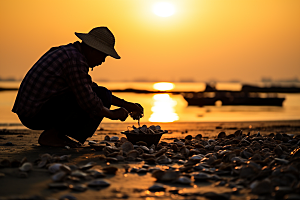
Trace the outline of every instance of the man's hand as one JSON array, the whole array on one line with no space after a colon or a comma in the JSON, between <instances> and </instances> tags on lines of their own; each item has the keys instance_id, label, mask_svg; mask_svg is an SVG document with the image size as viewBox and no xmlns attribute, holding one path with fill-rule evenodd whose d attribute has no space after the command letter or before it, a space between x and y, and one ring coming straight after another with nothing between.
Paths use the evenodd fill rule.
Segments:
<instances>
[{"instance_id":1,"label":"man's hand","mask_svg":"<svg viewBox=\"0 0 300 200\"><path fill-rule=\"evenodd\" d=\"M128 115L128 111L124 108L118 108L120 109L111 110L112 116L110 119L115 120L125 121L127 119Z\"/></svg>"},{"instance_id":2,"label":"man's hand","mask_svg":"<svg viewBox=\"0 0 300 200\"><path fill-rule=\"evenodd\" d=\"M102 116L105 117L106 117L112 120L118 120L125 121L128 116L129 113L128 112L125 108L120 108L113 110L107 109L109 108L104 107L102 111Z\"/></svg>"},{"instance_id":3,"label":"man's hand","mask_svg":"<svg viewBox=\"0 0 300 200\"><path fill-rule=\"evenodd\" d=\"M112 105L119 106L117 107L125 108L128 112L132 118L136 120L142 118L144 114L144 110L142 106L140 104L136 103L128 102L123 99L119 99L121 98L114 96L116 95L112 95Z\"/></svg>"},{"instance_id":4,"label":"man's hand","mask_svg":"<svg viewBox=\"0 0 300 200\"><path fill-rule=\"evenodd\" d=\"M142 118L144 113L144 109L143 108L140 104L136 103L129 103L127 107L126 107L130 113L130 116L135 120Z\"/></svg>"}]
</instances>

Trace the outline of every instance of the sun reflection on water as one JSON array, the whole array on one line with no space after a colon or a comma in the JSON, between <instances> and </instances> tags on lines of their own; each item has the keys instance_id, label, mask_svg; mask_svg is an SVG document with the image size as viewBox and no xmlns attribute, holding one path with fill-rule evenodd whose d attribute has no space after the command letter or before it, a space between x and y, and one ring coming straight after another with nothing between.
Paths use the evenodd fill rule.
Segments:
<instances>
[{"instance_id":1,"label":"sun reflection on water","mask_svg":"<svg viewBox=\"0 0 300 200\"><path fill-rule=\"evenodd\" d=\"M153 112L149 119L150 122L173 122L179 119L179 118L174 108L176 106L177 102L171 98L172 97L168 94L155 94L153 97L154 102L152 107L151 110Z\"/></svg>"},{"instance_id":2,"label":"sun reflection on water","mask_svg":"<svg viewBox=\"0 0 300 200\"><path fill-rule=\"evenodd\" d=\"M179 119L178 115L175 111L175 106L177 105L177 101L173 100L170 94L164 93L166 94L155 94L153 97L153 105L151 108L152 113L149 119L150 122L173 122ZM174 89L175 85L174 83L166 82L159 82L154 84L153 83L153 88L160 91L166 91Z\"/></svg>"}]
</instances>

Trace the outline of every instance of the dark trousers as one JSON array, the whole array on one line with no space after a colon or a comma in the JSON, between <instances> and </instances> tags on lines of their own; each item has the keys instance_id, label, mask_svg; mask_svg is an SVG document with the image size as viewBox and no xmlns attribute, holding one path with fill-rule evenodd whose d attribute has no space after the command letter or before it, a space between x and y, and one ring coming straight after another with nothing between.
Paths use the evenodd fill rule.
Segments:
<instances>
[{"instance_id":1,"label":"dark trousers","mask_svg":"<svg viewBox=\"0 0 300 200\"><path fill-rule=\"evenodd\" d=\"M68 91L51 99L44 104L38 114L31 118L28 118L20 116L19 117L23 125L31 129L36 130L43 130L56 129L60 135L66 135L71 137L82 143L84 143L88 137L92 136L101 122L103 117L96 120L90 117L78 104L74 95L71 91ZM103 105L107 108L110 108L112 101L112 95L110 91L104 87L97 86L99 87L93 87L93 90L102 101Z\"/></svg>"}]
</instances>

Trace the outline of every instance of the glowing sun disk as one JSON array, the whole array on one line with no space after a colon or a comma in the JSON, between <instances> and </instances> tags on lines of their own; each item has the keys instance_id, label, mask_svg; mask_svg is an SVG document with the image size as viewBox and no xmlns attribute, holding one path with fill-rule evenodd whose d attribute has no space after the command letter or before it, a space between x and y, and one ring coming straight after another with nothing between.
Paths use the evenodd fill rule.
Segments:
<instances>
[{"instance_id":1,"label":"glowing sun disk","mask_svg":"<svg viewBox=\"0 0 300 200\"><path fill-rule=\"evenodd\" d=\"M155 83L153 86L153 88L157 90L162 91L172 90L174 88L174 84L173 83L165 82L158 82L160 83Z\"/></svg>"},{"instance_id":2,"label":"glowing sun disk","mask_svg":"<svg viewBox=\"0 0 300 200\"><path fill-rule=\"evenodd\" d=\"M154 4L153 9L154 14L158 15L156 16L164 17L168 17L174 14L175 13L175 9L174 5L168 2L158 2Z\"/></svg>"}]
</instances>

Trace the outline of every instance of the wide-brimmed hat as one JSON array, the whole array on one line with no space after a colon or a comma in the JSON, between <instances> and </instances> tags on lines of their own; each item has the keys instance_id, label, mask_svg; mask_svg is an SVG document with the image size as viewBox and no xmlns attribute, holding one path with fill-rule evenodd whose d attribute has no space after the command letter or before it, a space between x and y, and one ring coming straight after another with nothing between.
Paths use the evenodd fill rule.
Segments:
<instances>
[{"instance_id":1,"label":"wide-brimmed hat","mask_svg":"<svg viewBox=\"0 0 300 200\"><path fill-rule=\"evenodd\" d=\"M119 59L120 59L120 57L114 48L115 42L115 38L111 31L106 27L95 27L97 28L93 28L89 33L79 33L75 32L75 35L79 38L86 44L100 51L105 53L114 58Z\"/></svg>"}]
</instances>

